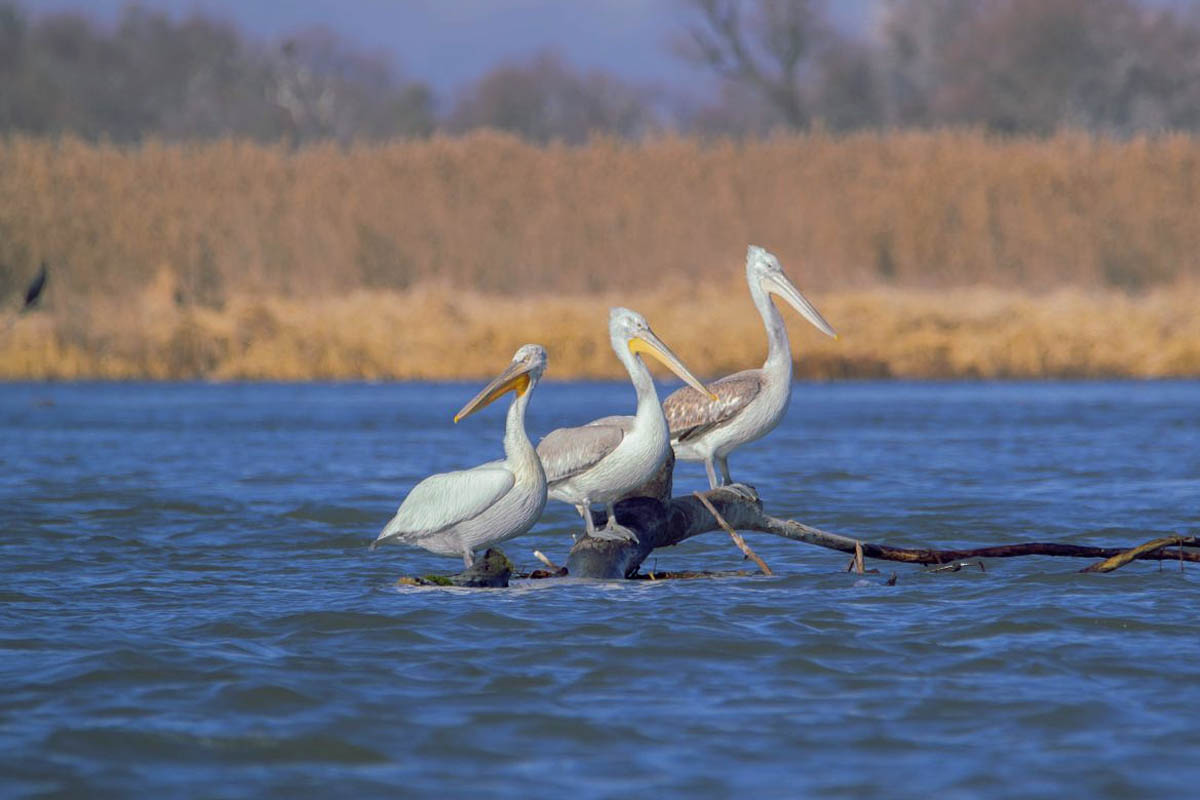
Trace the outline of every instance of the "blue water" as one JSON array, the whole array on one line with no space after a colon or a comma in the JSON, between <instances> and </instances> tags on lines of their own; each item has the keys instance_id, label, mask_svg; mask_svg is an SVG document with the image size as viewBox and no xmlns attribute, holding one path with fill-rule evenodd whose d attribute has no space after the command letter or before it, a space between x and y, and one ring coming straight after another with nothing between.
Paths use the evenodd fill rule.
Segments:
<instances>
[{"instance_id":1,"label":"blue water","mask_svg":"<svg viewBox=\"0 0 1200 800\"><path fill-rule=\"evenodd\" d=\"M759 534L747 538L778 576L659 582L518 581L508 590L396 588L398 575L456 571L460 563L401 547L366 550L409 486L426 474L498 458L503 403L454 426L449 421L476 385L130 385L0 385L0 796L13 797L575 796L796 797L1195 797L1200 778L1200 566L1138 562L1110 575L1078 575L1086 560L1042 558L992 560L981 570L934 574L916 566L874 562L880 574L848 575L845 555ZM977 546L1033 540L1129 545L1170 533L1200 533L1200 383L880 384L797 385L785 425L731 458L734 477L758 486L768 512L867 540L919 546ZM632 408L632 391L621 384L543 384L530 407L533 432ZM646 566L662 570L744 568L728 537L713 533L651 556ZM553 503L535 532L504 547L521 569L537 568L533 548L563 562L578 516ZM701 465L685 464L677 472L677 493L704 486Z\"/></svg>"}]
</instances>

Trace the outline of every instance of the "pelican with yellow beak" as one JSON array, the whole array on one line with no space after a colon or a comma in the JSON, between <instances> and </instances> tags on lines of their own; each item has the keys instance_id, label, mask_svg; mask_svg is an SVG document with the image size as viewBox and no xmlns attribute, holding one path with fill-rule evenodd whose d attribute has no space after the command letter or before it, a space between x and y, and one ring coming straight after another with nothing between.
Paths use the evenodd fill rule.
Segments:
<instances>
[{"instance_id":1,"label":"pelican with yellow beak","mask_svg":"<svg viewBox=\"0 0 1200 800\"><path fill-rule=\"evenodd\" d=\"M606 417L578 427L556 429L541 440L537 449L547 476L549 497L575 506L584 519L588 535L602 539L627 540L636 538L634 532L616 523L613 504L646 483L657 474L670 452L668 428L649 369L640 356L653 355L703 396L714 397L654 333L642 315L628 309L616 307L610 311L609 328L611 344L618 358L627 369L636 391L637 407L635 415ZM607 522L604 528L596 529L590 511L591 503L604 503L607 508Z\"/></svg>"},{"instance_id":2,"label":"pelican with yellow beak","mask_svg":"<svg viewBox=\"0 0 1200 800\"><path fill-rule=\"evenodd\" d=\"M768 338L768 355L762 368L742 371L717 380L710 385L711 392L700 392L684 387L669 395L662 405L670 428L673 449L678 460L704 461L711 489L732 484L727 457L736 447L763 437L778 425L788 408L792 378L792 356L784 320L770 297L779 296L824 334L837 338L835 331L785 275L776 257L762 248L750 245L746 257L746 275L752 300L762 318ZM719 484L713 462L720 466L722 478Z\"/></svg>"},{"instance_id":3,"label":"pelican with yellow beak","mask_svg":"<svg viewBox=\"0 0 1200 800\"><path fill-rule=\"evenodd\" d=\"M509 367L468 402L453 418L456 423L511 391L515 394L507 413L504 443L505 458L469 469L432 475L414 486L370 548L394 539L445 556L461 555L467 567L472 566L475 551L526 533L541 515L547 499L546 475L524 425L529 398L547 366L547 354L542 346L531 343L518 349Z\"/></svg>"}]
</instances>

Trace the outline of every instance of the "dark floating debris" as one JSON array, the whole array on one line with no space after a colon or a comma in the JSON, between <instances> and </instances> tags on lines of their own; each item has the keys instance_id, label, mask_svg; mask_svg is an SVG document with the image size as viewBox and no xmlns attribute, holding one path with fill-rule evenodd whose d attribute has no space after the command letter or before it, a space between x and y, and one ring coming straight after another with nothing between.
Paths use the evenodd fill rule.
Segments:
<instances>
[{"instance_id":1,"label":"dark floating debris","mask_svg":"<svg viewBox=\"0 0 1200 800\"><path fill-rule=\"evenodd\" d=\"M449 586L487 588L501 588L509 586L509 581L513 571L513 564L502 551L496 548L489 548L472 566L457 574L448 576L430 575L419 577L401 577L396 585L423 586Z\"/></svg>"},{"instance_id":2,"label":"dark floating debris","mask_svg":"<svg viewBox=\"0 0 1200 800\"><path fill-rule=\"evenodd\" d=\"M960 561L951 563L934 566L927 569L926 571L931 573L954 572L960 571L964 568L973 566L977 566L982 573L987 571L982 561L971 562L965 561Z\"/></svg>"}]
</instances>

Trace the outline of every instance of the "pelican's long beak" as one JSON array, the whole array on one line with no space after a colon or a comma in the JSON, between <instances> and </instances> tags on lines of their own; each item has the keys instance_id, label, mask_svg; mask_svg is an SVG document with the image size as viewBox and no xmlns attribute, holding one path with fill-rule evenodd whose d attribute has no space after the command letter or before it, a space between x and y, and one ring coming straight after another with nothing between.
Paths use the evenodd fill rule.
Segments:
<instances>
[{"instance_id":1,"label":"pelican's long beak","mask_svg":"<svg viewBox=\"0 0 1200 800\"><path fill-rule=\"evenodd\" d=\"M455 423L493 402L507 392L511 390L516 392L518 396L523 395L529 388L531 381L529 374L533 366L527 361L514 361L506 370L488 384L457 413L454 418Z\"/></svg>"},{"instance_id":2,"label":"pelican's long beak","mask_svg":"<svg viewBox=\"0 0 1200 800\"><path fill-rule=\"evenodd\" d=\"M790 281L784 274L778 273L770 277L770 283L768 290L773 291L785 300L820 331L835 339L840 337L816 309Z\"/></svg>"},{"instance_id":3,"label":"pelican's long beak","mask_svg":"<svg viewBox=\"0 0 1200 800\"><path fill-rule=\"evenodd\" d=\"M694 376L679 359L652 331L646 330L644 334L636 336L630 339L628 345L631 352L635 354L646 353L652 355L693 388L713 400L718 400L717 396L706 388L699 379Z\"/></svg>"}]
</instances>

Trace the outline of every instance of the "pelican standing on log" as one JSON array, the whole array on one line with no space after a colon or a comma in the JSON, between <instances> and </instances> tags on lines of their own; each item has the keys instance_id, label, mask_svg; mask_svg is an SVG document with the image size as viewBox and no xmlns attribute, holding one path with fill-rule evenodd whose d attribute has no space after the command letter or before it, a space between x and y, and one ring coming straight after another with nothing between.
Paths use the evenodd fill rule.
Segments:
<instances>
[{"instance_id":1,"label":"pelican standing on log","mask_svg":"<svg viewBox=\"0 0 1200 800\"><path fill-rule=\"evenodd\" d=\"M584 519L588 535L599 539L636 540L634 532L616 523L613 504L656 476L670 452L669 433L651 373L640 356L647 354L654 356L703 396L709 394L702 384L652 330L642 315L628 309L617 307L610 310L609 331L612 348L628 372L636 391L637 407L635 415L604 417L580 427L556 429L542 439L536 448L547 474L549 497L575 506ZM605 503L608 517L604 528L596 529L590 511L590 503Z\"/></svg>"},{"instance_id":2,"label":"pelican standing on log","mask_svg":"<svg viewBox=\"0 0 1200 800\"><path fill-rule=\"evenodd\" d=\"M836 332L784 274L777 258L762 248L750 245L746 257L746 275L752 299L763 321L768 339L768 355L762 368L738 372L711 383L708 395L684 386L666 398L662 406L670 427L672 445L677 459L704 462L711 489L732 484L727 457L737 446L759 439L775 428L785 414L789 402L792 378L792 357L785 322L771 298L772 294L781 297L822 332L836 339ZM719 483L714 462L721 467L721 479Z\"/></svg>"},{"instance_id":3,"label":"pelican standing on log","mask_svg":"<svg viewBox=\"0 0 1200 800\"><path fill-rule=\"evenodd\" d=\"M546 351L540 345L530 344L518 349L509 367L468 402L453 418L456 423L510 391L515 393L507 414L504 441L505 458L465 470L432 475L415 485L370 548L393 538L440 555L461 555L467 567L472 566L475 551L525 533L541 515L547 499L546 475L525 428L525 415L529 398L547 366Z\"/></svg>"}]
</instances>

